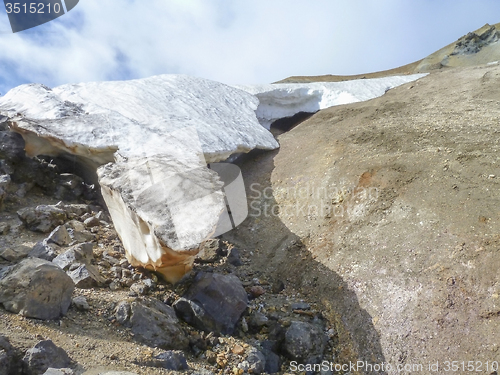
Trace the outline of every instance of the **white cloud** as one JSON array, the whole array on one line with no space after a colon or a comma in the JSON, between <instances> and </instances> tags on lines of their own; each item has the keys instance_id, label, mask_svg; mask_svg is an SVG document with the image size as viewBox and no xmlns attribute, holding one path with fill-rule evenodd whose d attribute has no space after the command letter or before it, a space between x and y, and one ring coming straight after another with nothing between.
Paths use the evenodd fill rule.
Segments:
<instances>
[{"instance_id":1,"label":"white cloud","mask_svg":"<svg viewBox=\"0 0 500 375\"><path fill-rule=\"evenodd\" d=\"M500 13L499 1L483 0L472 3L464 0L423 1L397 0L352 0L348 2L337 0L233 0L229 1L219 0L82 0L69 14L32 30L14 34L0 33L0 91L23 82L40 82L52 86L64 83L95 80L136 78L165 73L182 73L200 76L229 83L253 83L274 81L292 75L339 74L351 74L391 68L417 60L487 22L494 23L500 21L494 17ZM0 29L8 29L7 18L4 13L1 17Z\"/></svg>"}]
</instances>

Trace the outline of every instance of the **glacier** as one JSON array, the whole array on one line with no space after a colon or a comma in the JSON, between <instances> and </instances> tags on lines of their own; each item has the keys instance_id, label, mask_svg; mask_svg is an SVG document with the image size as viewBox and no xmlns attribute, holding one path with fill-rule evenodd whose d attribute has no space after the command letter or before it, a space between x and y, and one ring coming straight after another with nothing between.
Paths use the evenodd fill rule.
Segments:
<instances>
[{"instance_id":1,"label":"glacier","mask_svg":"<svg viewBox=\"0 0 500 375\"><path fill-rule=\"evenodd\" d=\"M414 75L394 76L371 79L362 79L338 82L321 82L298 84L293 83L250 85L235 85L234 87L244 90L254 95L260 100L256 113L261 125L268 129L274 121L295 115L300 112L306 112L313 113L329 107L372 99L383 95L387 90L416 80L428 74L412 74Z\"/></svg>"},{"instance_id":2,"label":"glacier","mask_svg":"<svg viewBox=\"0 0 500 375\"><path fill-rule=\"evenodd\" d=\"M257 149L271 150L279 146L272 134L260 125L255 114L259 99L247 92L213 81L181 75L162 75L143 79L126 81L67 84L52 89L40 84L30 84L16 87L0 98L0 114L7 116L10 129L21 134L25 141L25 150L29 156L43 155L54 156L71 154L88 170L94 173L113 222L125 248L128 260L134 266L141 266L157 271L168 281L175 282L191 268L195 257L204 241L216 233L221 215L227 210L222 190L223 184L217 172L208 168L206 164L226 160L230 155Z\"/></svg>"},{"instance_id":3,"label":"glacier","mask_svg":"<svg viewBox=\"0 0 500 375\"><path fill-rule=\"evenodd\" d=\"M313 112L335 105L370 99L384 94L387 89L415 80L424 75L418 75L328 83L231 86L205 79L180 75L161 75L138 80L68 84L52 88L39 84L29 84L16 87L0 98L0 115L7 116L10 129L21 134L25 141L25 150L28 156L44 155L51 156L70 155L99 182L103 198L131 265L144 267L158 272L168 281L175 282L191 269L196 255L211 236L219 234L227 211L224 184L216 170L208 168L207 164L226 160L230 156L255 149L272 150L280 146L268 129L275 120L303 112ZM247 202L236 202L245 207Z\"/></svg>"}]
</instances>

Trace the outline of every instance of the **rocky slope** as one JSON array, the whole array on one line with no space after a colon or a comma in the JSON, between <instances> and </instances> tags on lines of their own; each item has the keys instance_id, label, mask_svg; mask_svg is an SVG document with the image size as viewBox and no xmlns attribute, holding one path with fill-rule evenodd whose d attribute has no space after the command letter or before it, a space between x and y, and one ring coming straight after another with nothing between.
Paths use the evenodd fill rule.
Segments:
<instances>
[{"instance_id":1,"label":"rocky slope","mask_svg":"<svg viewBox=\"0 0 500 375\"><path fill-rule=\"evenodd\" d=\"M500 265L499 248L500 219L497 208L500 198L498 179L500 174L498 137L500 92L498 87L500 65L490 65L451 69L434 73L418 81L393 89L378 99L323 110L278 138L281 146L273 155L263 155L255 166L249 165L246 178L250 192L250 219L241 227L226 236L237 244L251 243L254 232L258 234L259 261L262 268L293 281L324 302L325 309L344 326L342 341L347 344L358 359L374 364L389 363L396 374L397 366L439 364L439 372L445 371L446 361L475 361L485 369L487 362L498 361L499 323L499 288L497 272ZM267 170L267 177L258 174L258 170Z\"/></svg>"}]
</instances>

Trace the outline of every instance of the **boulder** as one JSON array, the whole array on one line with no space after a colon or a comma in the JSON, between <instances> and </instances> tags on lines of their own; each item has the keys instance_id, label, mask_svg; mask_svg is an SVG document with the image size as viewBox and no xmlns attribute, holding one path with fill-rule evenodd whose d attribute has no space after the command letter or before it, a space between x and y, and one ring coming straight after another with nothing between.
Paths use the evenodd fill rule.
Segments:
<instances>
[{"instance_id":1,"label":"boulder","mask_svg":"<svg viewBox=\"0 0 500 375\"><path fill-rule=\"evenodd\" d=\"M290 359L303 362L301 363L319 363L321 360L326 346L327 338L321 327L310 323L299 321L293 321L287 330L285 336L284 348Z\"/></svg>"},{"instance_id":2,"label":"boulder","mask_svg":"<svg viewBox=\"0 0 500 375\"><path fill-rule=\"evenodd\" d=\"M178 319L173 308L153 298L145 298L143 299L137 299L132 302L122 302L116 307L115 314L118 322L130 328L135 338L142 343L153 347L157 347L165 349L187 349L189 342L182 330Z\"/></svg>"},{"instance_id":3,"label":"boulder","mask_svg":"<svg viewBox=\"0 0 500 375\"><path fill-rule=\"evenodd\" d=\"M234 275L226 275L200 272L196 276L193 283L185 294L174 305L176 312L183 320L197 328L209 332L213 331L217 333L228 334L233 333L236 325L242 314L247 307L248 298L246 293L239 278Z\"/></svg>"},{"instance_id":4,"label":"boulder","mask_svg":"<svg viewBox=\"0 0 500 375\"><path fill-rule=\"evenodd\" d=\"M66 212L59 207L48 205L41 205L34 208L32 207L23 208L17 212L19 217L29 230L45 233L49 232L59 225L63 224L67 218Z\"/></svg>"},{"instance_id":5,"label":"boulder","mask_svg":"<svg viewBox=\"0 0 500 375\"><path fill-rule=\"evenodd\" d=\"M36 258L28 258L15 265L10 267L0 273L0 302L6 310L29 317L46 320L59 318L61 315L65 315L71 303L71 296L75 286L71 278L63 271L58 267L50 262Z\"/></svg>"},{"instance_id":6,"label":"boulder","mask_svg":"<svg viewBox=\"0 0 500 375\"><path fill-rule=\"evenodd\" d=\"M27 351L23 359L24 370L27 375L42 375L50 368L65 368L70 365L71 361L67 353L62 348L58 347L50 340L44 340L39 342L32 348Z\"/></svg>"}]
</instances>

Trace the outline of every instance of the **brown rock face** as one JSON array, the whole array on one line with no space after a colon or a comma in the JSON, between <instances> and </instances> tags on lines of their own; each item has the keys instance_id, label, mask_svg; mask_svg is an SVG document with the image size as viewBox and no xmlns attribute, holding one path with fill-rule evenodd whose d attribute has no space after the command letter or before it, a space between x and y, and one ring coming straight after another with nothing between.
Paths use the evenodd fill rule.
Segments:
<instances>
[{"instance_id":1,"label":"brown rock face","mask_svg":"<svg viewBox=\"0 0 500 375\"><path fill-rule=\"evenodd\" d=\"M364 338L377 341L387 362L395 364L402 358L418 363L435 362L444 358L463 358L485 361L492 357L499 339L498 298L500 286L498 282L500 220L497 204L500 200L499 175L498 107L500 66L490 65L435 73L416 82L395 89L375 100L323 110L280 138L281 150L274 159L275 167L271 179L274 197L279 207L279 217L289 230L299 236L317 262L341 278L358 299L360 307L371 316L374 327L381 337ZM353 338L360 326L346 300L331 301L334 310L343 315ZM360 338L357 344L360 356L368 346Z\"/></svg>"}]
</instances>

